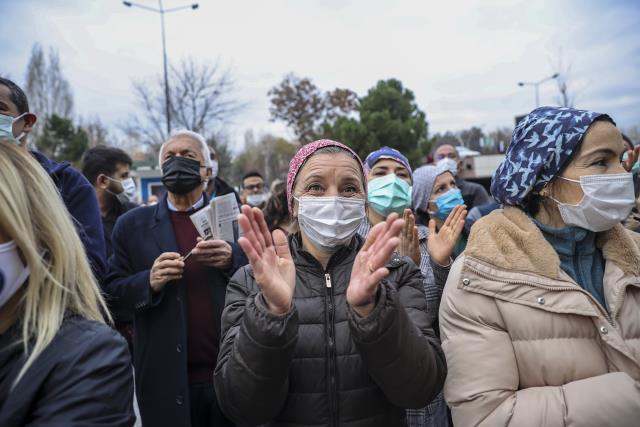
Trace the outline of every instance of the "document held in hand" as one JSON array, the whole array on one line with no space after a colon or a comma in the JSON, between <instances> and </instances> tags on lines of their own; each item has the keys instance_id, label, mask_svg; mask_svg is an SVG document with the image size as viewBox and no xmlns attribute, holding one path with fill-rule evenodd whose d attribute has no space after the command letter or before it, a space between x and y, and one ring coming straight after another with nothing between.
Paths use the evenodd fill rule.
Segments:
<instances>
[{"instance_id":1,"label":"document held in hand","mask_svg":"<svg viewBox=\"0 0 640 427\"><path fill-rule=\"evenodd\" d=\"M213 198L208 206L191 215L191 219L201 237L206 240L223 240L232 243L237 241L238 237L238 222L239 208L234 193Z\"/></svg>"}]
</instances>

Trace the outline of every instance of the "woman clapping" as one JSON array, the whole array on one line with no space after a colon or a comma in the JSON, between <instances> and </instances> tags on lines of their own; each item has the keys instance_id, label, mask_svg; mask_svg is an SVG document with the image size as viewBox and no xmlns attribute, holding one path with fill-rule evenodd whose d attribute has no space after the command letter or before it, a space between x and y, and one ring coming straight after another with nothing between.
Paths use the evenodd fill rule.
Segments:
<instances>
[{"instance_id":1,"label":"woman clapping","mask_svg":"<svg viewBox=\"0 0 640 427\"><path fill-rule=\"evenodd\" d=\"M291 161L287 186L290 212L300 231L286 238L279 229L270 235L260 210L244 206L239 220L245 234L240 242L250 261L251 266L237 272L229 284L222 322L223 340L214 380L220 403L226 414L239 424L305 425L399 426L404 424L405 408L422 408L440 391L446 372L441 351L428 322L420 271L411 261L394 254L404 223L395 213L372 228L366 241L355 234L366 215L366 180L360 160L350 149L335 141L321 140L303 147Z\"/></svg>"}]
</instances>

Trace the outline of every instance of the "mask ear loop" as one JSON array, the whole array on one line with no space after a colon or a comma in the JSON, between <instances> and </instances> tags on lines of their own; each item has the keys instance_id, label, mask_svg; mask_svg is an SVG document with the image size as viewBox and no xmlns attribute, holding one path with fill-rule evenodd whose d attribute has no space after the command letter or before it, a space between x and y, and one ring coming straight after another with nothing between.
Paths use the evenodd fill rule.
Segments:
<instances>
[{"instance_id":1,"label":"mask ear loop","mask_svg":"<svg viewBox=\"0 0 640 427\"><path fill-rule=\"evenodd\" d=\"M14 118L12 122L12 127L15 122L27 115L31 113L28 112L25 112L20 115ZM21 140L26 134L27 133L23 130L15 139L20 142L21 142Z\"/></svg>"},{"instance_id":2,"label":"mask ear loop","mask_svg":"<svg viewBox=\"0 0 640 427\"><path fill-rule=\"evenodd\" d=\"M121 180L118 180L108 176L104 174L100 174L102 175L110 181L119 183L123 189L123 194L124 192L124 187ZM117 194L107 188L105 188L105 191L115 196L119 196L117 195L122 193L119 193Z\"/></svg>"},{"instance_id":3,"label":"mask ear loop","mask_svg":"<svg viewBox=\"0 0 640 427\"><path fill-rule=\"evenodd\" d=\"M570 204L562 202L559 201L550 195L548 196L544 196L552 200L558 205L560 206L560 205L576 207L580 205L584 199L585 195L583 189L583 196L581 200L576 204ZM576 183L581 184L581 180L579 180L568 178L562 176L558 176L555 178ZM546 184L545 187L546 189ZM582 190L582 185L581 188Z\"/></svg>"}]
</instances>

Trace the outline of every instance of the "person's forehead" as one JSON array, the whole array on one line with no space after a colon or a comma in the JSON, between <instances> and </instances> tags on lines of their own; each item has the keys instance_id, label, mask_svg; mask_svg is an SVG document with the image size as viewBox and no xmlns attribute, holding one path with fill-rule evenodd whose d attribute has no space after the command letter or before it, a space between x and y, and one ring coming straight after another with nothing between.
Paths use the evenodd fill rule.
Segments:
<instances>
[{"instance_id":1,"label":"person's forehead","mask_svg":"<svg viewBox=\"0 0 640 427\"><path fill-rule=\"evenodd\" d=\"M392 159L382 159L380 160L374 164L372 169L379 168L385 168L393 170L404 169L406 170L406 168L403 164L396 160Z\"/></svg>"},{"instance_id":2,"label":"person's forehead","mask_svg":"<svg viewBox=\"0 0 640 427\"><path fill-rule=\"evenodd\" d=\"M198 155L202 155L200 143L196 141L191 138L185 137L177 137L169 141L165 147L165 152L178 153L189 150L194 152L198 154Z\"/></svg>"},{"instance_id":3,"label":"person's forehead","mask_svg":"<svg viewBox=\"0 0 640 427\"><path fill-rule=\"evenodd\" d=\"M130 171L130 168L128 164L127 163L117 162L116 165L116 173L124 173Z\"/></svg>"},{"instance_id":4,"label":"person's forehead","mask_svg":"<svg viewBox=\"0 0 640 427\"><path fill-rule=\"evenodd\" d=\"M434 154L448 154L453 153L457 154L456 148L450 145L442 145L436 149L436 153Z\"/></svg>"},{"instance_id":5,"label":"person's forehead","mask_svg":"<svg viewBox=\"0 0 640 427\"><path fill-rule=\"evenodd\" d=\"M599 149L609 149L618 152L622 152L625 147L624 142L620 133L612 123L605 121L597 121L590 126L581 143L580 152L581 155L587 155Z\"/></svg>"},{"instance_id":6,"label":"person's forehead","mask_svg":"<svg viewBox=\"0 0 640 427\"><path fill-rule=\"evenodd\" d=\"M249 177L245 178L244 182L248 185L262 183L263 181L264 180L260 177L256 176L251 176L253 177Z\"/></svg>"},{"instance_id":7,"label":"person's forehead","mask_svg":"<svg viewBox=\"0 0 640 427\"><path fill-rule=\"evenodd\" d=\"M0 109L10 111L17 115L18 109L14 103L11 98L11 93L10 89L6 86L0 83Z\"/></svg>"},{"instance_id":8,"label":"person's forehead","mask_svg":"<svg viewBox=\"0 0 640 427\"><path fill-rule=\"evenodd\" d=\"M361 175L360 168L357 161L351 156L346 153L344 154L318 154L310 157L300 171L301 178L312 174L317 175L333 175L337 173L355 174L359 176Z\"/></svg>"},{"instance_id":9,"label":"person's forehead","mask_svg":"<svg viewBox=\"0 0 640 427\"><path fill-rule=\"evenodd\" d=\"M438 176L434 182L434 187L438 185L449 183L455 180L454 176L449 172L444 172Z\"/></svg>"}]
</instances>

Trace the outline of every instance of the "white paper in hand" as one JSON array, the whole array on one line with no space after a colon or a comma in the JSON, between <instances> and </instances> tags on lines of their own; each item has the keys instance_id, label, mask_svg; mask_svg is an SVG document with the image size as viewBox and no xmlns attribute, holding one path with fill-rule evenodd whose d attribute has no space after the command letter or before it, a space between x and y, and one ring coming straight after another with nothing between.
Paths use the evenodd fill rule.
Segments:
<instances>
[{"instance_id":1,"label":"white paper in hand","mask_svg":"<svg viewBox=\"0 0 640 427\"><path fill-rule=\"evenodd\" d=\"M190 216L190 218L198 232L201 237L206 240L212 239L214 237L214 233L212 225L210 219L210 206L201 209Z\"/></svg>"},{"instance_id":2,"label":"white paper in hand","mask_svg":"<svg viewBox=\"0 0 640 427\"><path fill-rule=\"evenodd\" d=\"M235 194L232 193L213 198L210 203L210 209L209 213L215 239L223 240L232 243L237 241L238 237L238 221L239 209Z\"/></svg>"}]
</instances>

